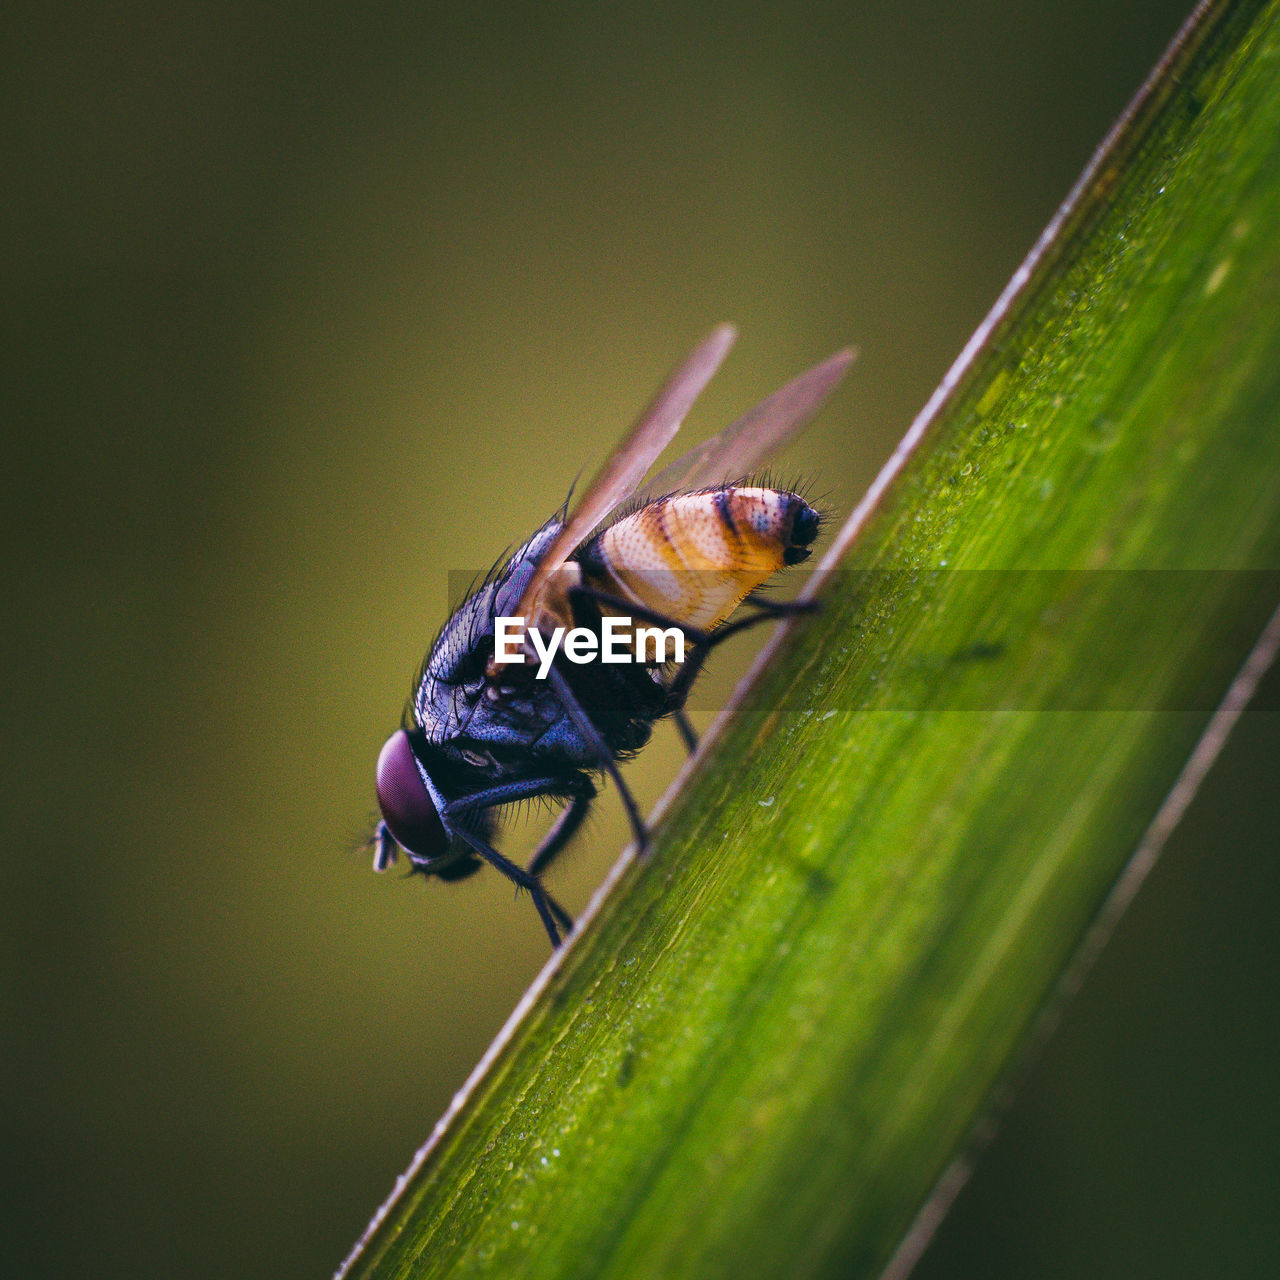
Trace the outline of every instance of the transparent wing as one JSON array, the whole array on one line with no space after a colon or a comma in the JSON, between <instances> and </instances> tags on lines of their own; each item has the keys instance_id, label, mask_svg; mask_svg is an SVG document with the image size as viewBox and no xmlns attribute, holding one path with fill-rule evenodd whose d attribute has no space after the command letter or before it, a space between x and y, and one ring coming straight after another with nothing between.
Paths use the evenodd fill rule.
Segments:
<instances>
[{"instance_id":1,"label":"transparent wing","mask_svg":"<svg viewBox=\"0 0 1280 1280\"><path fill-rule=\"evenodd\" d=\"M536 603L551 575L562 566L571 554L618 505L631 497L733 345L737 335L733 325L723 324L714 329L670 376L590 484L540 562L520 600L517 615L536 619Z\"/></svg>"},{"instance_id":2,"label":"transparent wing","mask_svg":"<svg viewBox=\"0 0 1280 1280\"><path fill-rule=\"evenodd\" d=\"M687 452L644 484L645 492L655 497L739 479L758 469L775 452L783 447L806 423L814 417L846 373L858 352L847 347L792 380L715 436Z\"/></svg>"}]
</instances>

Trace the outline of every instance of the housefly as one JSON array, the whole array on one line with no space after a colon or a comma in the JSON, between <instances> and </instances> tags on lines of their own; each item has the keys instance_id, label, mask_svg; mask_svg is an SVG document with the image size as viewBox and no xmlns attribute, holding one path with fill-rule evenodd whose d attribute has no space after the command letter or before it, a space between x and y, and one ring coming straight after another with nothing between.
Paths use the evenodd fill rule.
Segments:
<instances>
[{"instance_id":1,"label":"housefly","mask_svg":"<svg viewBox=\"0 0 1280 1280\"><path fill-rule=\"evenodd\" d=\"M644 478L734 343L736 331L726 324L714 330L672 374L572 509L554 516L474 591L450 617L428 653L401 727L387 740L377 761L376 790L382 817L373 836L375 870L386 870L403 850L414 871L449 881L467 877L487 863L529 893L554 948L573 921L542 885L541 875L582 825L603 774L615 782L640 849L648 841L645 825L617 765L646 745L656 721L671 715L691 751L697 742L682 709L690 687L710 650L737 631L804 607L771 601L754 593L781 568L804 561L819 531L820 515L798 494L749 479L768 457L818 411L846 371L854 353L842 350L786 385L721 433L643 484ZM516 865L493 846L496 814L504 805L545 797L564 805L527 866ZM527 624L513 639L507 628Z\"/></svg>"}]
</instances>

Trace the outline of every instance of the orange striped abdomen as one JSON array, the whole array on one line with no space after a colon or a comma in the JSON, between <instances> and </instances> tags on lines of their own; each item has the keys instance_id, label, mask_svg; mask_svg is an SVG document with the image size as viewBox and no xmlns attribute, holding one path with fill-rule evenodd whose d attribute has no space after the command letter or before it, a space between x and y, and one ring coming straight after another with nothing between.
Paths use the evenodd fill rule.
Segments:
<instances>
[{"instance_id":1,"label":"orange striped abdomen","mask_svg":"<svg viewBox=\"0 0 1280 1280\"><path fill-rule=\"evenodd\" d=\"M820 523L819 514L795 493L762 487L726 486L719 488L674 495L648 503L606 528L586 545L577 557L589 585L691 627L709 630L726 620L740 602L780 568L806 559Z\"/></svg>"}]
</instances>

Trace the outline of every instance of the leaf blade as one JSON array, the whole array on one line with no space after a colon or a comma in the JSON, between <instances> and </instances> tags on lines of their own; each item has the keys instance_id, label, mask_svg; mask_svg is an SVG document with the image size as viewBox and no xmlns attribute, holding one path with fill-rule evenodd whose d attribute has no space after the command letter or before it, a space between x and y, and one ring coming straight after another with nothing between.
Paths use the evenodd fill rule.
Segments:
<instances>
[{"instance_id":1,"label":"leaf blade","mask_svg":"<svg viewBox=\"0 0 1280 1280\"><path fill-rule=\"evenodd\" d=\"M847 570L824 586L824 614L789 633L669 807L653 861L622 866L587 933L548 974L352 1272L361 1275L877 1274L1011 1065L1183 767L1271 607L1280 549L1280 324L1269 301L1280 277L1279 105L1270 74L1280 43L1277 5L1208 5L1105 150L994 317L913 430L914 442L862 513ZM1155 571L1166 587L1143 599L1133 575Z\"/></svg>"}]
</instances>

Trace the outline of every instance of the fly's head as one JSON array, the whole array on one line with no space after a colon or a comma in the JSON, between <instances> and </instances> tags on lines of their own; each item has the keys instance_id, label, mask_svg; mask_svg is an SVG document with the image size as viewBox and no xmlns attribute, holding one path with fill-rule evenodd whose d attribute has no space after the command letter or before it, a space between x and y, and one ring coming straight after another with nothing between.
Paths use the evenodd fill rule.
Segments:
<instances>
[{"instance_id":1,"label":"fly's head","mask_svg":"<svg viewBox=\"0 0 1280 1280\"><path fill-rule=\"evenodd\" d=\"M375 870L384 871L395 863L401 850L407 855L414 872L454 881L470 874L479 866L470 843L475 839L489 840L494 823L490 810L496 796L532 777L541 778L545 772L523 736L513 735L490 744L463 739L441 744L430 742L420 728L401 728L390 736L379 755L376 776L376 792L382 817L373 836Z\"/></svg>"},{"instance_id":2,"label":"fly's head","mask_svg":"<svg viewBox=\"0 0 1280 1280\"><path fill-rule=\"evenodd\" d=\"M382 816L375 834L375 870L384 871L395 862L399 849L405 850L416 865L427 865L444 857L453 841L441 815L446 803L417 757L409 731L402 728L393 733L381 750L376 769L376 792Z\"/></svg>"}]
</instances>

